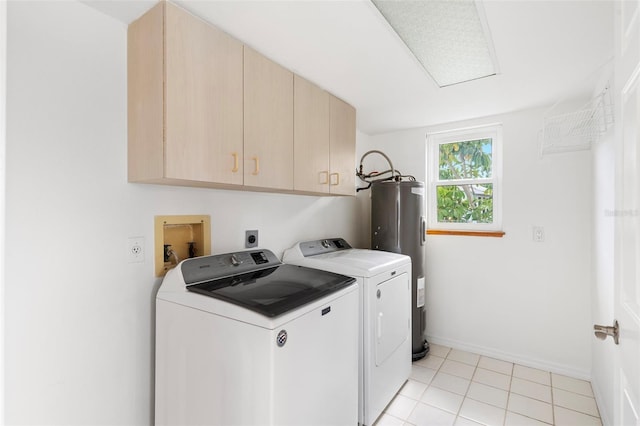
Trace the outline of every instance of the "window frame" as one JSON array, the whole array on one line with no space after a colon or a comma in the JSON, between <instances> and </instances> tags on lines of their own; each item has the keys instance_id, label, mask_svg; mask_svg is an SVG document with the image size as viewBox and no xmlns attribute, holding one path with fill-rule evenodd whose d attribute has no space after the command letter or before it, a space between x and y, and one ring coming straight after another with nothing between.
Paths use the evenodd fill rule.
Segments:
<instances>
[{"instance_id":1,"label":"window frame","mask_svg":"<svg viewBox=\"0 0 640 426\"><path fill-rule=\"evenodd\" d=\"M427 188L427 230L452 231L456 232L460 231L502 232L502 123L492 123L471 127L427 133L427 157L426 161L428 181ZM478 183L491 183L493 187L493 223L468 223L438 222L437 199L437 186L443 186L454 185L461 182ZM462 142L492 138L492 177L466 180L440 180L439 166L439 155L440 145L458 142Z\"/></svg>"}]
</instances>

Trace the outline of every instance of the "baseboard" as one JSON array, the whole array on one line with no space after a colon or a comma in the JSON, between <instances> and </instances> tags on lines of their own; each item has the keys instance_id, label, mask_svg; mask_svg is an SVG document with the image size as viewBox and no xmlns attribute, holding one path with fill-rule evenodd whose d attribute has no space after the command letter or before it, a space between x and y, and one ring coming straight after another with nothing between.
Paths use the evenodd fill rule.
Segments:
<instances>
[{"instance_id":1,"label":"baseboard","mask_svg":"<svg viewBox=\"0 0 640 426\"><path fill-rule=\"evenodd\" d=\"M578 369L571 365L567 365L550 362L546 360L536 358L532 358L522 354L511 353L497 350L492 348L474 345L459 341L430 335L426 337L428 342L443 346L466 351L489 357L514 363L533 368L535 368L575 378L591 381L591 372L586 370Z\"/></svg>"},{"instance_id":2,"label":"baseboard","mask_svg":"<svg viewBox=\"0 0 640 426\"><path fill-rule=\"evenodd\" d=\"M604 394L599 387L597 381L591 381L591 383L601 420L603 426L608 426L613 425L613 423L609 412L602 409L606 406L604 401L600 396Z\"/></svg>"}]
</instances>

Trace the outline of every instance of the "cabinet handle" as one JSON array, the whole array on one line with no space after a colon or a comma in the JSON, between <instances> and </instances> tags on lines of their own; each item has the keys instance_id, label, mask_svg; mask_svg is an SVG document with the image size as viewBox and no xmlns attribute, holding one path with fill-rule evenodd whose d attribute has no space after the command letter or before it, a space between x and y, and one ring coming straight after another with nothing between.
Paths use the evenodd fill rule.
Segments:
<instances>
[{"instance_id":1,"label":"cabinet handle","mask_svg":"<svg viewBox=\"0 0 640 426\"><path fill-rule=\"evenodd\" d=\"M330 175L331 177L335 176L336 178L335 183L332 183L331 181L330 185L336 186L340 185L340 180L339 173L331 173Z\"/></svg>"},{"instance_id":2,"label":"cabinet handle","mask_svg":"<svg viewBox=\"0 0 640 426\"><path fill-rule=\"evenodd\" d=\"M232 153L232 154L234 161L234 167L232 168L232 172L234 173L238 172L239 163L238 162L238 155L236 152Z\"/></svg>"},{"instance_id":3,"label":"cabinet handle","mask_svg":"<svg viewBox=\"0 0 640 426\"><path fill-rule=\"evenodd\" d=\"M320 176L325 177L318 183L323 185L329 183L329 172L327 171L323 171L319 173L319 178Z\"/></svg>"},{"instance_id":4,"label":"cabinet handle","mask_svg":"<svg viewBox=\"0 0 640 426\"><path fill-rule=\"evenodd\" d=\"M259 157L256 156L256 157L251 158L253 159L255 163L255 167L253 173L252 171L252 175L258 175L259 173L260 168Z\"/></svg>"}]
</instances>

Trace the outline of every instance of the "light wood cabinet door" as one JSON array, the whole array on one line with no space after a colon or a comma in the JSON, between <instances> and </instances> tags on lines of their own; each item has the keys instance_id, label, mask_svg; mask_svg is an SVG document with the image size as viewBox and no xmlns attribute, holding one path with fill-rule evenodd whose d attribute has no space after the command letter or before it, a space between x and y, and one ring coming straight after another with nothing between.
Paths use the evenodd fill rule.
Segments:
<instances>
[{"instance_id":1,"label":"light wood cabinet door","mask_svg":"<svg viewBox=\"0 0 640 426\"><path fill-rule=\"evenodd\" d=\"M165 38L165 176L170 178L230 184L243 184L242 160L243 140L243 47L240 42L176 6L166 2Z\"/></svg>"},{"instance_id":2,"label":"light wood cabinet door","mask_svg":"<svg viewBox=\"0 0 640 426\"><path fill-rule=\"evenodd\" d=\"M356 113L354 108L345 102L331 95L330 102L330 193L338 195L355 195L355 153L356 139L355 128Z\"/></svg>"},{"instance_id":3,"label":"light wood cabinet door","mask_svg":"<svg viewBox=\"0 0 640 426\"><path fill-rule=\"evenodd\" d=\"M293 73L248 47L244 46L244 185L256 187L289 190L293 190L293 169L294 159L293 136Z\"/></svg>"},{"instance_id":4,"label":"light wood cabinet door","mask_svg":"<svg viewBox=\"0 0 640 426\"><path fill-rule=\"evenodd\" d=\"M243 181L242 165L243 131L243 47L241 43L171 3L161 2L128 27L128 142L129 182L174 183L211 186L218 184L242 185Z\"/></svg>"},{"instance_id":5,"label":"light wood cabinet door","mask_svg":"<svg viewBox=\"0 0 640 426\"><path fill-rule=\"evenodd\" d=\"M295 75L294 80L294 189L298 191L321 193L329 193L329 120L330 106L329 93L299 76Z\"/></svg>"},{"instance_id":6,"label":"light wood cabinet door","mask_svg":"<svg viewBox=\"0 0 640 426\"><path fill-rule=\"evenodd\" d=\"M164 88L164 35L164 4L159 3L140 18L129 25L127 42L128 116L128 181L133 182L160 182L164 175Z\"/></svg>"}]
</instances>

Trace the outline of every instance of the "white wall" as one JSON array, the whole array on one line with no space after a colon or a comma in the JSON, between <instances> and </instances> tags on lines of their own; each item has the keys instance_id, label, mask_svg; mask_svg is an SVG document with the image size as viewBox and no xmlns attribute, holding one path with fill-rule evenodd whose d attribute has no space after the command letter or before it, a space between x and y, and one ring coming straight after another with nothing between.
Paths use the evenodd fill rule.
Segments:
<instances>
[{"instance_id":1,"label":"white wall","mask_svg":"<svg viewBox=\"0 0 640 426\"><path fill-rule=\"evenodd\" d=\"M6 420L7 424L152 424L154 297L159 281L152 274L153 216L176 214L211 214L212 223L212 250L217 253L242 249L245 229L260 229L260 247L270 248L278 255L299 240L341 235L357 246L366 241L359 219L361 205L355 197L337 198L271 194L130 184L126 180L126 26L79 2L8 2L8 47L6 237ZM129 265L125 253L127 237L144 236L146 243L146 262Z\"/></svg>"},{"instance_id":2,"label":"white wall","mask_svg":"<svg viewBox=\"0 0 640 426\"><path fill-rule=\"evenodd\" d=\"M544 110L538 109L429 128L423 128L370 137L370 149L382 149L403 173L415 175L418 180L425 180L425 137L428 132L499 122L503 123L503 229L507 234L501 238L446 236L428 236L426 255L427 299L427 336L430 341L580 377L589 378L591 370L590 330L591 192L592 185L590 155L588 151L551 155L541 158L538 154L538 133L541 127ZM544 226L545 242L536 244L532 239L533 225Z\"/></svg>"},{"instance_id":3,"label":"white wall","mask_svg":"<svg viewBox=\"0 0 640 426\"><path fill-rule=\"evenodd\" d=\"M4 253L5 241L5 227L6 223L5 218L5 174L6 158L5 154L6 150L6 61L7 33L6 29L7 19L7 2L0 2L0 313L0 353L0 425L4 425L4 382L4 368L5 316L4 318L5 306L4 296L5 290L5 257Z\"/></svg>"}]
</instances>

